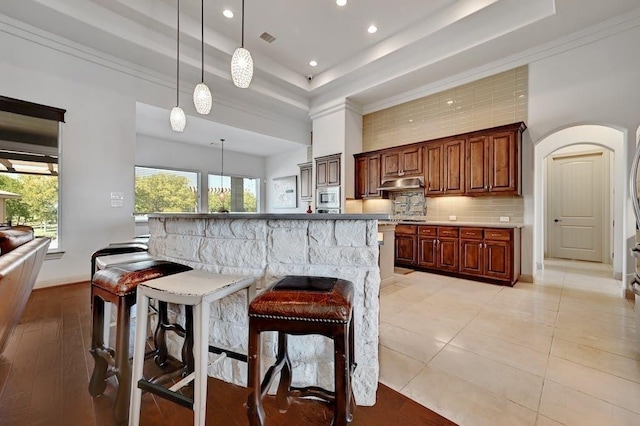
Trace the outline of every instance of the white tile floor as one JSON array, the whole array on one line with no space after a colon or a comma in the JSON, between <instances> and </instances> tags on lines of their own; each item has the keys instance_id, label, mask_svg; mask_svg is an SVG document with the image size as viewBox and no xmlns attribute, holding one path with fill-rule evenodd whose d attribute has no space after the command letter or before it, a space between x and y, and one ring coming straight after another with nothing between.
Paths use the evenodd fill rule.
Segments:
<instances>
[{"instance_id":1,"label":"white tile floor","mask_svg":"<svg viewBox=\"0 0 640 426\"><path fill-rule=\"evenodd\" d=\"M544 271L535 284L519 283L511 288L419 272L395 276L393 282L381 289L380 362L380 381L460 425L640 425L640 357L636 346L634 305L621 297L620 282L612 279L611 267L600 264L547 260Z\"/></svg>"}]
</instances>

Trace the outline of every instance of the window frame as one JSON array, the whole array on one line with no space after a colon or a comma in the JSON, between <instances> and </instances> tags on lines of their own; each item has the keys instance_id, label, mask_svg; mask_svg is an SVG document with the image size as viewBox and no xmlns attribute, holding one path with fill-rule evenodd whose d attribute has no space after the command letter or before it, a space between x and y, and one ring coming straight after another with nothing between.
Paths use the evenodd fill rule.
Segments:
<instances>
[{"instance_id":1,"label":"window frame","mask_svg":"<svg viewBox=\"0 0 640 426\"><path fill-rule=\"evenodd\" d=\"M148 213L152 213L154 212L137 213L135 207L136 201L135 197L136 173L136 167L159 170L165 170L175 172L192 173L196 173L197 191L196 199L198 203L198 212L202 212L202 192L201 171L193 169L184 169L172 167L160 166L153 166L134 164L133 187L133 192L134 202L132 215L133 215L135 223L144 223L148 222Z\"/></svg>"},{"instance_id":2,"label":"window frame","mask_svg":"<svg viewBox=\"0 0 640 426\"><path fill-rule=\"evenodd\" d=\"M262 210L261 206L262 190L261 184L263 179L259 177L246 175L235 175L227 174L222 177L234 178L251 179L255 179L257 182L256 207L256 213L260 213ZM212 172L208 171L206 175L207 189L206 193L207 195L205 206L204 213L209 213L209 198L208 200L209 192L209 176L213 175L218 177L221 174L218 172ZM235 212L230 211L231 214ZM234 213L239 213L238 211Z\"/></svg>"},{"instance_id":3,"label":"window frame","mask_svg":"<svg viewBox=\"0 0 640 426\"><path fill-rule=\"evenodd\" d=\"M55 148L42 145L21 142L9 141L4 141L2 145L4 149L43 155L53 155L57 156L57 191L58 199L56 212L57 222L57 226L56 247L48 249L45 259L54 259L61 258L64 253L63 246L61 213L63 202L63 189L61 184L63 173L62 147L63 143L63 124L65 120L66 109L58 108L5 96L0 96L0 111L46 120L57 122L57 139ZM18 174L28 174L26 173L15 173Z\"/></svg>"}]
</instances>

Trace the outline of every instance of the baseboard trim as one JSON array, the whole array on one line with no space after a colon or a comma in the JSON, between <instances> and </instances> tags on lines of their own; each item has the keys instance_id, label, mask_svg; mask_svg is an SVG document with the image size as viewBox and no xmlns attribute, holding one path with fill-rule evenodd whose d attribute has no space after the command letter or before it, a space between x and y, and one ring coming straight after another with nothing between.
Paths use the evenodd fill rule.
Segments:
<instances>
[{"instance_id":1,"label":"baseboard trim","mask_svg":"<svg viewBox=\"0 0 640 426\"><path fill-rule=\"evenodd\" d=\"M44 288L60 286L79 283L84 282L89 282L89 276L73 276L71 277L62 278L51 280L45 280L36 282L34 286L34 290Z\"/></svg>"},{"instance_id":2,"label":"baseboard trim","mask_svg":"<svg viewBox=\"0 0 640 426\"><path fill-rule=\"evenodd\" d=\"M534 277L531 275L520 275L519 279L518 280L522 282L529 283L534 283Z\"/></svg>"}]
</instances>

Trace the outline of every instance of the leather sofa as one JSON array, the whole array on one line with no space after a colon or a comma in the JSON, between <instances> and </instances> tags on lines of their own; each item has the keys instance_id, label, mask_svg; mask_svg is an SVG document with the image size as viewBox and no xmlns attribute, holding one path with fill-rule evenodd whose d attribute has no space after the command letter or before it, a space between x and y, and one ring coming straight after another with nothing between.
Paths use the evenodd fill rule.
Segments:
<instances>
[{"instance_id":1,"label":"leather sofa","mask_svg":"<svg viewBox=\"0 0 640 426\"><path fill-rule=\"evenodd\" d=\"M34 233L32 228L26 226L0 227L0 354L4 351L10 335L18 323L32 290L48 249L51 239L44 237L34 238Z\"/></svg>"}]
</instances>

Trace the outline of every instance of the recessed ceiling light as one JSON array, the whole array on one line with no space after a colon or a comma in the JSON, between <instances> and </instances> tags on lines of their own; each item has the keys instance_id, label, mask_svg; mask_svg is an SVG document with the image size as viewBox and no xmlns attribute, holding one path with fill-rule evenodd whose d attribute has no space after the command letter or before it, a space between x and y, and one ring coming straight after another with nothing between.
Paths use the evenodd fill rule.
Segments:
<instances>
[{"instance_id":1,"label":"recessed ceiling light","mask_svg":"<svg viewBox=\"0 0 640 426\"><path fill-rule=\"evenodd\" d=\"M229 9L225 9L223 12L223 15L227 18L232 18L234 17L234 13L230 10Z\"/></svg>"},{"instance_id":2,"label":"recessed ceiling light","mask_svg":"<svg viewBox=\"0 0 640 426\"><path fill-rule=\"evenodd\" d=\"M314 67L318 65L317 61L313 60L312 59L309 63L310 66Z\"/></svg>"},{"instance_id":3,"label":"recessed ceiling light","mask_svg":"<svg viewBox=\"0 0 640 426\"><path fill-rule=\"evenodd\" d=\"M367 30L370 34L376 33L378 30L378 28L374 25L370 25Z\"/></svg>"},{"instance_id":4,"label":"recessed ceiling light","mask_svg":"<svg viewBox=\"0 0 640 426\"><path fill-rule=\"evenodd\" d=\"M449 100L445 103L447 103L447 105L451 105L455 102L453 100Z\"/></svg>"},{"instance_id":5,"label":"recessed ceiling light","mask_svg":"<svg viewBox=\"0 0 640 426\"><path fill-rule=\"evenodd\" d=\"M336 0L336 4L341 7L346 5L347 4L347 0Z\"/></svg>"}]
</instances>

